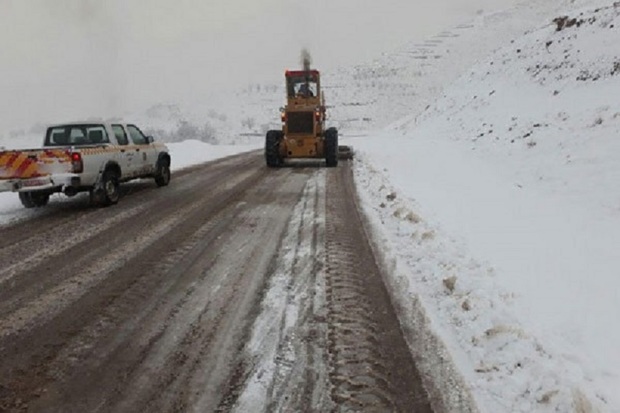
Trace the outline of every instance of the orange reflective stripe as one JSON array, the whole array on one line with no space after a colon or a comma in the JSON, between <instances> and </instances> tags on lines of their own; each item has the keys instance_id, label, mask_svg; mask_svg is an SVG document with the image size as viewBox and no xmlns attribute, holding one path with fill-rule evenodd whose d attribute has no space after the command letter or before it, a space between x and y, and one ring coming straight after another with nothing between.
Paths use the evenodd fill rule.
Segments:
<instances>
[{"instance_id":1,"label":"orange reflective stripe","mask_svg":"<svg viewBox=\"0 0 620 413\"><path fill-rule=\"evenodd\" d=\"M7 166L11 155L9 154L4 154L0 156L0 166Z\"/></svg>"},{"instance_id":2,"label":"orange reflective stripe","mask_svg":"<svg viewBox=\"0 0 620 413\"><path fill-rule=\"evenodd\" d=\"M28 160L27 155L26 157L24 153L18 153L16 157L11 162L10 167L15 170L18 170L22 165L22 164Z\"/></svg>"},{"instance_id":3,"label":"orange reflective stripe","mask_svg":"<svg viewBox=\"0 0 620 413\"><path fill-rule=\"evenodd\" d=\"M19 153L15 152L16 153L12 153L9 157L6 164L9 169L10 170L11 170L19 156Z\"/></svg>"},{"instance_id":4,"label":"orange reflective stripe","mask_svg":"<svg viewBox=\"0 0 620 413\"><path fill-rule=\"evenodd\" d=\"M65 150L41 150L39 151L29 151L23 152L17 151L13 151L5 153L0 153L0 168L2 171L2 179L21 178L29 178L47 175L43 171L42 167L46 165L65 163L71 162L70 154Z\"/></svg>"},{"instance_id":5,"label":"orange reflective stripe","mask_svg":"<svg viewBox=\"0 0 620 413\"><path fill-rule=\"evenodd\" d=\"M15 162L13 166L13 170L15 171L15 177L19 177L23 176L24 172L34 163L32 159L29 159L27 155L23 154L22 153Z\"/></svg>"},{"instance_id":6,"label":"orange reflective stripe","mask_svg":"<svg viewBox=\"0 0 620 413\"><path fill-rule=\"evenodd\" d=\"M23 172L18 173L21 177L26 178L30 178L38 176L40 176L40 174L38 170L38 166L37 162L30 160L30 161L27 166L23 170Z\"/></svg>"}]
</instances>

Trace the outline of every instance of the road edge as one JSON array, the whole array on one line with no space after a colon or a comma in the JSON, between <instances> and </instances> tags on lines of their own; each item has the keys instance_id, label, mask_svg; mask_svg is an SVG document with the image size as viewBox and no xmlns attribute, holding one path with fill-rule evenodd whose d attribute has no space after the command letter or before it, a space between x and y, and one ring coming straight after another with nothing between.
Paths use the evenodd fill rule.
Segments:
<instances>
[{"instance_id":1,"label":"road edge","mask_svg":"<svg viewBox=\"0 0 620 413\"><path fill-rule=\"evenodd\" d=\"M428 393L430 402L435 412L479 413L480 409L470 389L469 385L454 362L446 345L434 328L419 295L410 296L405 301L402 291L411 283L391 245L387 240L379 220L372 215L372 211L361 202L362 196L357 185L358 181L352 164L351 171L355 188L355 204L362 220L363 230L366 234L390 298L399 318L401 329L413 358L422 377L423 385ZM416 327L412 329L400 320L399 314L408 314Z\"/></svg>"}]
</instances>

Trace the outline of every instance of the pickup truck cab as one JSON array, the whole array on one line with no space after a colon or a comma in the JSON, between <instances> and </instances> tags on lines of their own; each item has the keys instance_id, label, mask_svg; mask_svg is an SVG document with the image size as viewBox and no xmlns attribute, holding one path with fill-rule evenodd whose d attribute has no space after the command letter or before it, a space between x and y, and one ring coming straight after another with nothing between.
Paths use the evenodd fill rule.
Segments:
<instances>
[{"instance_id":1,"label":"pickup truck cab","mask_svg":"<svg viewBox=\"0 0 620 413\"><path fill-rule=\"evenodd\" d=\"M23 205L27 208L46 206L51 194L59 192L69 196L88 191L92 202L105 206L117 203L119 199L119 187L120 183L139 178L153 178L158 186L167 186L170 180L170 157L167 147L163 144L154 142L152 137L144 135L136 125L120 123L83 122L49 126L44 137L43 147L39 149L0 151L0 192L7 191L17 192Z\"/></svg>"}]
</instances>

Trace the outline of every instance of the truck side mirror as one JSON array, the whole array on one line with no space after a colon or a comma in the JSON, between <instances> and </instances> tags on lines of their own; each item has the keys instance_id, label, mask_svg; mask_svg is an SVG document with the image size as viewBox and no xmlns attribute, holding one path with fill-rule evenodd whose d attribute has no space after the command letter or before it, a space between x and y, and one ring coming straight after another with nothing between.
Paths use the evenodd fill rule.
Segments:
<instances>
[{"instance_id":1,"label":"truck side mirror","mask_svg":"<svg viewBox=\"0 0 620 413\"><path fill-rule=\"evenodd\" d=\"M154 138L151 136L146 136L146 140L147 144L150 144L154 142Z\"/></svg>"}]
</instances>

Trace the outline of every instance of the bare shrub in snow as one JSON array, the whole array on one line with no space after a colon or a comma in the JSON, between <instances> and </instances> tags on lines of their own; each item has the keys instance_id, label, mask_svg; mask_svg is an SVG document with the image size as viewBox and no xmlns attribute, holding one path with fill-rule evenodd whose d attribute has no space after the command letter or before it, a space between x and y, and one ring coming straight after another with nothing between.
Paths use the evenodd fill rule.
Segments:
<instances>
[{"instance_id":1,"label":"bare shrub in snow","mask_svg":"<svg viewBox=\"0 0 620 413\"><path fill-rule=\"evenodd\" d=\"M146 110L146 114L149 118L154 119L175 120L181 118L181 112L180 108L176 105L172 104L166 104L160 103L152 106Z\"/></svg>"},{"instance_id":2,"label":"bare shrub in snow","mask_svg":"<svg viewBox=\"0 0 620 413\"><path fill-rule=\"evenodd\" d=\"M200 132L198 127L190 122L185 120L180 120L175 135L178 141L181 141L193 139L198 139L199 134Z\"/></svg>"},{"instance_id":3,"label":"bare shrub in snow","mask_svg":"<svg viewBox=\"0 0 620 413\"><path fill-rule=\"evenodd\" d=\"M567 16L562 16L554 19L553 21L556 25L556 31L561 31L566 28L570 28L574 26L579 27L583 24L587 23L591 25L597 21L597 17L591 17L586 20L584 19L570 18ZM599 10L595 11L596 12Z\"/></svg>"},{"instance_id":4,"label":"bare shrub in snow","mask_svg":"<svg viewBox=\"0 0 620 413\"><path fill-rule=\"evenodd\" d=\"M456 276L453 276L443 279L443 284L446 289L452 294L454 292L456 285L457 278Z\"/></svg>"},{"instance_id":5,"label":"bare shrub in snow","mask_svg":"<svg viewBox=\"0 0 620 413\"><path fill-rule=\"evenodd\" d=\"M401 208L398 208L394 211L393 216L396 218L401 218L406 210L404 208L400 207Z\"/></svg>"},{"instance_id":6,"label":"bare shrub in snow","mask_svg":"<svg viewBox=\"0 0 620 413\"><path fill-rule=\"evenodd\" d=\"M543 395L538 401L538 403L543 404L549 404L552 398L559 393L559 390L555 389L556 390L552 390L545 393Z\"/></svg>"},{"instance_id":7,"label":"bare shrub in snow","mask_svg":"<svg viewBox=\"0 0 620 413\"><path fill-rule=\"evenodd\" d=\"M226 114L221 114L216 111L212 109L208 112L207 116L212 119L217 120L224 122L228 119L227 118Z\"/></svg>"},{"instance_id":8,"label":"bare shrub in snow","mask_svg":"<svg viewBox=\"0 0 620 413\"><path fill-rule=\"evenodd\" d=\"M254 127L256 122L254 118L250 117L246 118L241 121L241 125L246 128L252 130Z\"/></svg>"},{"instance_id":9,"label":"bare shrub in snow","mask_svg":"<svg viewBox=\"0 0 620 413\"><path fill-rule=\"evenodd\" d=\"M416 224L420 222L421 222L421 218L416 214L413 212L409 212L405 217L406 220L412 223Z\"/></svg>"},{"instance_id":10,"label":"bare shrub in snow","mask_svg":"<svg viewBox=\"0 0 620 413\"><path fill-rule=\"evenodd\" d=\"M421 239L424 240L430 240L435 238L435 234L434 231L426 231L428 232L424 232L421 236Z\"/></svg>"},{"instance_id":11,"label":"bare shrub in snow","mask_svg":"<svg viewBox=\"0 0 620 413\"><path fill-rule=\"evenodd\" d=\"M478 373L489 373L499 371L499 369L498 367L494 365L490 366L482 364L474 370Z\"/></svg>"},{"instance_id":12,"label":"bare shrub in snow","mask_svg":"<svg viewBox=\"0 0 620 413\"><path fill-rule=\"evenodd\" d=\"M484 335L488 338L492 338L501 334L512 334L518 337L523 339L527 338L526 333L520 328L504 325L498 325L485 331Z\"/></svg>"},{"instance_id":13,"label":"bare shrub in snow","mask_svg":"<svg viewBox=\"0 0 620 413\"><path fill-rule=\"evenodd\" d=\"M592 413L596 411L593 407L591 403L585 395L581 391L577 389L573 389L574 412L579 413Z\"/></svg>"},{"instance_id":14,"label":"bare shrub in snow","mask_svg":"<svg viewBox=\"0 0 620 413\"><path fill-rule=\"evenodd\" d=\"M186 120L182 120L177 123L176 129L171 130L155 129L149 128L145 129L146 135L154 136L158 140L171 143L176 142L181 142L187 140L197 140L208 143L217 144L217 130L208 122L201 127L198 126L193 123Z\"/></svg>"},{"instance_id":15,"label":"bare shrub in snow","mask_svg":"<svg viewBox=\"0 0 620 413\"><path fill-rule=\"evenodd\" d=\"M569 28L575 26L579 27L582 23L583 25L583 20L577 20L576 18L572 18L572 19L567 16L562 16L554 19L553 21L556 25L556 31L561 31L566 28Z\"/></svg>"},{"instance_id":16,"label":"bare shrub in snow","mask_svg":"<svg viewBox=\"0 0 620 413\"><path fill-rule=\"evenodd\" d=\"M212 143L214 144L218 142L217 137L217 132L215 128L210 123L206 122L200 131L200 136L199 140L204 141L202 142Z\"/></svg>"}]
</instances>

